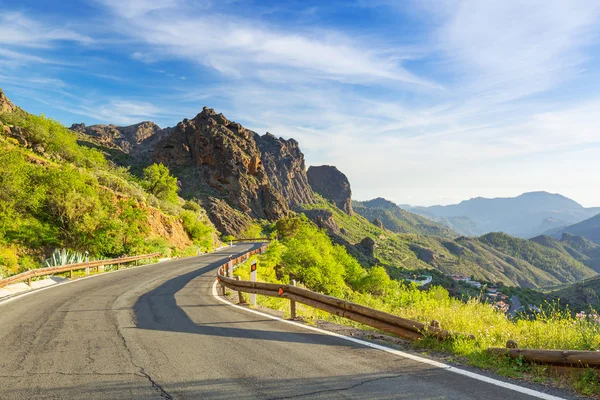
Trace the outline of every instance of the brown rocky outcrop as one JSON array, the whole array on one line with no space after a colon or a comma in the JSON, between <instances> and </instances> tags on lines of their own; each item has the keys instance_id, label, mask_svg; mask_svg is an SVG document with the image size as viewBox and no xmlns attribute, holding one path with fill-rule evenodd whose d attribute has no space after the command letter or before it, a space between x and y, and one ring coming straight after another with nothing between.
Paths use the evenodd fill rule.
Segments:
<instances>
[{"instance_id":1,"label":"brown rocky outcrop","mask_svg":"<svg viewBox=\"0 0 600 400\"><path fill-rule=\"evenodd\" d=\"M382 221L380 219L376 218L374 218L372 222L373 224L381 229L384 229L384 225Z\"/></svg>"},{"instance_id":2,"label":"brown rocky outcrop","mask_svg":"<svg viewBox=\"0 0 600 400\"><path fill-rule=\"evenodd\" d=\"M156 143L166 137L172 129L170 128L162 129L154 123L149 121L145 121L140 123L128 126L104 125L102 124L87 126L83 123L79 124L73 124L70 129L77 132L84 133L95 139L99 143L107 147L117 148L125 153L138 158L143 158L146 163L151 161L151 154Z\"/></svg>"},{"instance_id":3,"label":"brown rocky outcrop","mask_svg":"<svg viewBox=\"0 0 600 400\"><path fill-rule=\"evenodd\" d=\"M356 249L362 253L366 256L370 258L374 258L375 242L373 239L369 237L365 237L362 241L355 245Z\"/></svg>"},{"instance_id":4,"label":"brown rocky outcrop","mask_svg":"<svg viewBox=\"0 0 600 400\"><path fill-rule=\"evenodd\" d=\"M325 198L334 202L336 206L349 215L353 214L351 198L351 188L347 177L334 166L325 165L321 166L310 166L307 172L308 181L312 189L317 193L321 195Z\"/></svg>"},{"instance_id":5,"label":"brown rocky outcrop","mask_svg":"<svg viewBox=\"0 0 600 400\"><path fill-rule=\"evenodd\" d=\"M316 224L318 228L326 230L328 234L333 235L340 233L340 229L334 218L332 211L321 209L313 209L311 210L302 210L303 213L312 221Z\"/></svg>"},{"instance_id":6,"label":"brown rocky outcrop","mask_svg":"<svg viewBox=\"0 0 600 400\"><path fill-rule=\"evenodd\" d=\"M415 253L418 258L419 259L427 263L431 263L437 260L438 256L432 249L423 247L416 245L411 245L410 250Z\"/></svg>"},{"instance_id":7,"label":"brown rocky outcrop","mask_svg":"<svg viewBox=\"0 0 600 400\"><path fill-rule=\"evenodd\" d=\"M16 111L17 107L5 96L4 92L0 88L0 113Z\"/></svg>"},{"instance_id":8,"label":"brown rocky outcrop","mask_svg":"<svg viewBox=\"0 0 600 400\"><path fill-rule=\"evenodd\" d=\"M213 222L222 233L235 234L252 219L276 220L287 215L289 210L301 204L315 202L306 176L304 157L295 140L278 138L268 133L261 136L206 107L192 120L185 119L170 131L154 148L153 161L168 166L178 177L182 184L182 195L201 197Z\"/></svg>"}]
</instances>

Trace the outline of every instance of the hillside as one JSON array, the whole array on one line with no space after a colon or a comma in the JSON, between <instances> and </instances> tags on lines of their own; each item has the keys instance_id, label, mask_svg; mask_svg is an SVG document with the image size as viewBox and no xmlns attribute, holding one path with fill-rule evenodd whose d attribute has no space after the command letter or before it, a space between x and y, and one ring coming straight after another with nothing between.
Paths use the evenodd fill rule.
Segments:
<instances>
[{"instance_id":1,"label":"hillside","mask_svg":"<svg viewBox=\"0 0 600 400\"><path fill-rule=\"evenodd\" d=\"M492 248L512 257L518 258L527 262L537 268L547 273L560 282L565 283L574 282L597 275L593 270L574 258L570 254L540 244L530 240L515 238L503 233L490 233L478 238L478 241Z\"/></svg>"},{"instance_id":2,"label":"hillside","mask_svg":"<svg viewBox=\"0 0 600 400\"><path fill-rule=\"evenodd\" d=\"M561 303L568 305L570 310L577 311L589 311L591 307L596 310L600 310L600 277L596 277L570 285L568 285L558 290L547 293L546 296L555 299L560 299Z\"/></svg>"},{"instance_id":3,"label":"hillside","mask_svg":"<svg viewBox=\"0 0 600 400\"><path fill-rule=\"evenodd\" d=\"M556 230L548 232L553 237L559 238L566 233L571 235L583 237L595 243L600 244L600 213L590 218L575 224Z\"/></svg>"},{"instance_id":4,"label":"hillside","mask_svg":"<svg viewBox=\"0 0 600 400\"><path fill-rule=\"evenodd\" d=\"M384 265L392 277L405 277L407 272L412 270L433 269L446 274L474 275L477 279L494 282L502 282L507 285L537 288L557 285L568 282L574 282L585 277L593 276L594 272L575 260L564 258L542 247L536 250L550 261L548 266L531 258L535 265L516 255L512 255L501 250L498 244L490 245L476 238L462 237L453 240L441 237L412 234L398 234L375 225L359 214L347 215L327 199L318 198L316 203L304 207L303 212L320 227L326 230L336 243L344 245L364 265ZM550 265L555 265L554 257L567 262L566 267L553 271Z\"/></svg>"},{"instance_id":5,"label":"hillside","mask_svg":"<svg viewBox=\"0 0 600 400\"><path fill-rule=\"evenodd\" d=\"M419 215L403 210L394 203L382 198L377 198L369 201L352 201L354 211L370 221L380 221L385 228L396 233L409 233L431 235L452 238L460 236L442 223L437 223Z\"/></svg>"},{"instance_id":6,"label":"hillside","mask_svg":"<svg viewBox=\"0 0 600 400\"><path fill-rule=\"evenodd\" d=\"M470 230L475 236L491 232L503 232L517 237L528 238L536 236L553 229L580 222L599 213L600 208L585 208L576 202L561 195L544 192L529 192L513 198L476 198L464 201L458 204L445 206L413 207L407 210L431 218L438 218L459 231ZM468 225L472 224L473 228L461 229L461 220L455 218L468 218Z\"/></svg>"},{"instance_id":7,"label":"hillside","mask_svg":"<svg viewBox=\"0 0 600 400\"><path fill-rule=\"evenodd\" d=\"M566 256L572 257L591 268L595 271L600 273L600 245L597 244L583 237L564 233L559 241L551 236L542 235L530 240L547 247L549 247L562 253Z\"/></svg>"},{"instance_id":8,"label":"hillside","mask_svg":"<svg viewBox=\"0 0 600 400\"><path fill-rule=\"evenodd\" d=\"M138 179L108 161L101 152L79 145L75 134L53 120L31 115L13 105L0 90L0 136L0 274L5 275L16 273L23 269L39 267L44 259L57 247L80 252L88 251L91 257L110 257L159 251L165 253L197 252L199 248L209 250L219 241L216 232L200 205L192 200L185 202L177 196L176 181L165 171L155 166L146 170L144 178Z\"/></svg>"}]
</instances>

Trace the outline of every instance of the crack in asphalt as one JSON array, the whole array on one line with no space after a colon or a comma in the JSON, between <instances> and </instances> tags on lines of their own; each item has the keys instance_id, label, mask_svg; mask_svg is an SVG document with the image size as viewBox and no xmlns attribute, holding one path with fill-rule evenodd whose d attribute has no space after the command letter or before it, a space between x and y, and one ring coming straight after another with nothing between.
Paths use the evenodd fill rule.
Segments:
<instances>
[{"instance_id":1,"label":"crack in asphalt","mask_svg":"<svg viewBox=\"0 0 600 400\"><path fill-rule=\"evenodd\" d=\"M168 400L173 400L173 397L159 384L148 374L145 372L143 368L140 369L140 374L144 377L148 379L154 389L159 392L160 396Z\"/></svg>"},{"instance_id":2,"label":"crack in asphalt","mask_svg":"<svg viewBox=\"0 0 600 400\"><path fill-rule=\"evenodd\" d=\"M317 395L317 394L334 392L351 390L362 385L370 383L387 379L392 379L400 377L402 375L393 375L391 376L386 376L372 379L363 381L358 383L344 388L326 389L305 393L295 395L278 397L267 399L270 400L281 400L299 398L309 396Z\"/></svg>"},{"instance_id":3,"label":"crack in asphalt","mask_svg":"<svg viewBox=\"0 0 600 400\"><path fill-rule=\"evenodd\" d=\"M144 367L135 363L133 360L133 356L125 338L120 329L116 320L109 318L109 319L113 324L115 328L117 334L121 340L124 348L129 356L129 362L135 367L139 370L135 375L139 377L146 378L150 383L153 389L157 391L160 395L162 397L167 400L173 400L173 397L158 383L147 373L145 371ZM134 322L134 326L138 327L137 326ZM106 310L109 311L109 309Z\"/></svg>"}]
</instances>

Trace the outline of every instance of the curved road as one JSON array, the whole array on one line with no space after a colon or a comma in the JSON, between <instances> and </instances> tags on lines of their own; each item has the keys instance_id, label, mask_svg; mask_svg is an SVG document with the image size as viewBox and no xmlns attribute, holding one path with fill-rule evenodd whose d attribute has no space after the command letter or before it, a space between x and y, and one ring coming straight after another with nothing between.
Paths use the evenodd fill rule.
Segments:
<instances>
[{"instance_id":1,"label":"curved road","mask_svg":"<svg viewBox=\"0 0 600 400\"><path fill-rule=\"evenodd\" d=\"M263 317L222 303L212 296L215 268L231 254L245 251L254 245L248 244L206 255L106 274L31 294L0 305L0 399L256 399L347 398L468 399L528 399L532 397L365 346Z\"/></svg>"}]
</instances>

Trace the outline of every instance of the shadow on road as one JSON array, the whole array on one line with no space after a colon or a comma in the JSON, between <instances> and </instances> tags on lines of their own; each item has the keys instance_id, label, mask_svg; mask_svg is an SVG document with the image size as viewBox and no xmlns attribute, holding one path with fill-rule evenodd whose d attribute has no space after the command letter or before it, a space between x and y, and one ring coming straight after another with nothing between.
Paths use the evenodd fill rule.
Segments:
<instances>
[{"instance_id":1,"label":"shadow on road","mask_svg":"<svg viewBox=\"0 0 600 400\"><path fill-rule=\"evenodd\" d=\"M301 343L317 343L342 345L357 348L362 346L351 342L342 341L331 336L308 332L304 333L288 332L277 330L267 330L242 328L227 326L233 323L254 323L260 321L248 315L248 321L231 322L216 322L211 325L207 323L195 323L176 302L175 295L185 287L190 281L214 270L223 264L225 258L183 275L179 276L164 283L139 297L133 307L137 328L143 329L187 333L225 337ZM224 312L230 311L229 305L221 304L216 304L208 300L208 304L191 305L185 307L207 307L214 308L222 307ZM280 324L274 320L260 320L261 324ZM213 282L212 274L206 278ZM203 294L198 292L198 296L206 296ZM225 257L230 254L222 252ZM215 311L216 316L220 311Z\"/></svg>"}]
</instances>

